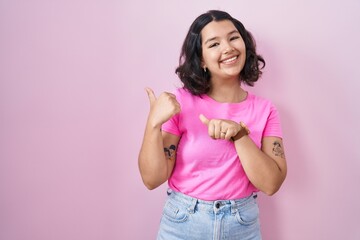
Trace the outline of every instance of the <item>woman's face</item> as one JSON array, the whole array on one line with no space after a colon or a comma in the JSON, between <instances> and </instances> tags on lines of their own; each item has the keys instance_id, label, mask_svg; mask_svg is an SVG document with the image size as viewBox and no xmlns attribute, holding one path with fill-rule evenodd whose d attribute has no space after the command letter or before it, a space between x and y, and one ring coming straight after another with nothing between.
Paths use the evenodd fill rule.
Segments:
<instances>
[{"instance_id":1,"label":"woman's face","mask_svg":"<svg viewBox=\"0 0 360 240\"><path fill-rule=\"evenodd\" d=\"M206 25L201 31L202 43L202 50L203 54L202 59L202 67L207 69L211 73L212 79L225 79L234 78L238 79L238 77L245 64L246 54L246 49L245 44L240 34L232 22L228 20L217 21L213 21Z\"/></svg>"}]
</instances>

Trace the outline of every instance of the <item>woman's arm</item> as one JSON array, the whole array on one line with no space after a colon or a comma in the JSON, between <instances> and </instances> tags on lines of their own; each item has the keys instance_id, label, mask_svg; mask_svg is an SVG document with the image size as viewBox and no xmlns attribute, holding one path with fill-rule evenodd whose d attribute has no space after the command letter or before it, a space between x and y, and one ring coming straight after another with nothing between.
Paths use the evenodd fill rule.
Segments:
<instances>
[{"instance_id":1,"label":"woman's arm","mask_svg":"<svg viewBox=\"0 0 360 240\"><path fill-rule=\"evenodd\" d=\"M249 179L253 185L263 192L269 195L272 195L278 191L286 177L287 172L287 168L283 145L282 139L278 137L264 137L262 140L262 147L260 150L248 135L242 137L234 142L237 152L243 167Z\"/></svg>"},{"instance_id":2,"label":"woman's arm","mask_svg":"<svg viewBox=\"0 0 360 240\"><path fill-rule=\"evenodd\" d=\"M175 135L165 132L161 132L160 129L151 127L148 123L145 131L143 143L140 151L138 160L140 173L141 173L142 179L146 187L151 190L156 188L166 181L170 176L172 172L175 162L176 153L179 137Z\"/></svg>"},{"instance_id":3,"label":"woman's arm","mask_svg":"<svg viewBox=\"0 0 360 240\"><path fill-rule=\"evenodd\" d=\"M150 110L145 129L144 137L138 158L139 169L144 183L147 188L151 190L159 186L167 180L170 176L174 167L176 151L179 139L179 137L175 135L161 131L162 124L168 120L174 115L180 111L180 106L173 94L167 93L163 93L157 99L151 89L146 89L149 97L150 105Z\"/></svg>"},{"instance_id":4,"label":"woman's arm","mask_svg":"<svg viewBox=\"0 0 360 240\"><path fill-rule=\"evenodd\" d=\"M229 141L235 137L236 139L234 142L236 150L246 174L253 185L261 191L269 195L272 195L278 191L286 177L287 169L283 145L282 139L278 137L264 137L262 140L262 147L260 150L250 137L246 134L238 139L238 133L243 133L244 128L240 124L230 120L218 119L208 119L203 115L199 115L200 119L208 128L208 135L214 139L224 139Z\"/></svg>"}]
</instances>

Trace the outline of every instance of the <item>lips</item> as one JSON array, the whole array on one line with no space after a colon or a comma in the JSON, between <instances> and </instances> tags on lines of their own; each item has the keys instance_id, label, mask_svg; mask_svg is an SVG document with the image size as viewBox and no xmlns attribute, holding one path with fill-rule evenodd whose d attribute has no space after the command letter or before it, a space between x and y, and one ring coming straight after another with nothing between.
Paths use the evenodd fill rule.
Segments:
<instances>
[{"instance_id":1,"label":"lips","mask_svg":"<svg viewBox=\"0 0 360 240\"><path fill-rule=\"evenodd\" d=\"M232 56L234 57L230 57L225 59L221 61L220 62L224 64L231 64L235 62L237 60L238 56Z\"/></svg>"}]
</instances>

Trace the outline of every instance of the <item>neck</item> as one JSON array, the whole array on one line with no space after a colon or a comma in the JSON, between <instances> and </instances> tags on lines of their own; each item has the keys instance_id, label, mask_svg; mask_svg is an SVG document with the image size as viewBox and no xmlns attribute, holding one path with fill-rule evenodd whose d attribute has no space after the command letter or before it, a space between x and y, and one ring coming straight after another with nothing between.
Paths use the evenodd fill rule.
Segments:
<instances>
[{"instance_id":1,"label":"neck","mask_svg":"<svg viewBox=\"0 0 360 240\"><path fill-rule=\"evenodd\" d=\"M246 99L247 95L246 91L245 91L241 88L240 83L237 79L236 81L232 81L219 83L212 81L212 85L210 90L207 95L215 100L219 102L236 103L243 101Z\"/></svg>"}]
</instances>

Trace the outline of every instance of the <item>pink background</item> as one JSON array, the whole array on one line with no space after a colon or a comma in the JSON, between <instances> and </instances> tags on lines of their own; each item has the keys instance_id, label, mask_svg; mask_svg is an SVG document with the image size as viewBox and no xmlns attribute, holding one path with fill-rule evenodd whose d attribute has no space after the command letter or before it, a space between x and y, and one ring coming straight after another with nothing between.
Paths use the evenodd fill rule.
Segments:
<instances>
[{"instance_id":1,"label":"pink background","mask_svg":"<svg viewBox=\"0 0 360 240\"><path fill-rule=\"evenodd\" d=\"M173 1L57 0L0 0L0 240L76 240L155 239L165 195L166 184L153 191L148 191L142 184L137 167L137 156L141 142L149 104L143 87L151 86L158 95L161 91L171 91L180 84L174 73L181 45L188 28L195 17L209 9L223 9L241 20L256 38L259 50L267 61L267 66L262 80L250 91L273 100L281 114L289 169L287 178L281 190L273 198L261 194L259 198L264 239L277 240L360 239L359 219L360 215L360 137L360 68L359 64L360 48L360 4L359 0L325 1L304 0L300 1L187 1L179 0Z\"/></svg>"}]
</instances>

